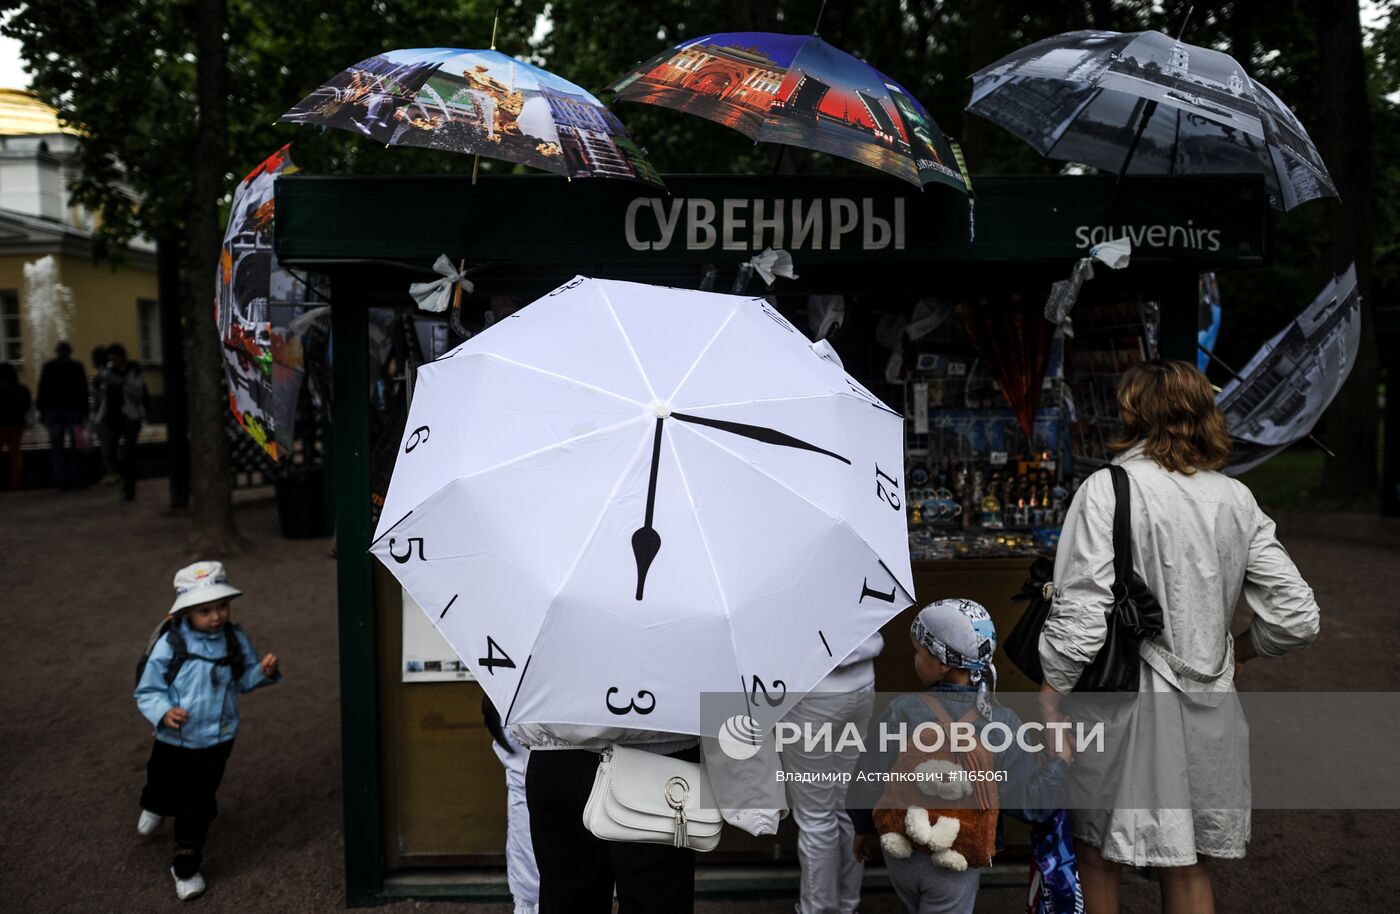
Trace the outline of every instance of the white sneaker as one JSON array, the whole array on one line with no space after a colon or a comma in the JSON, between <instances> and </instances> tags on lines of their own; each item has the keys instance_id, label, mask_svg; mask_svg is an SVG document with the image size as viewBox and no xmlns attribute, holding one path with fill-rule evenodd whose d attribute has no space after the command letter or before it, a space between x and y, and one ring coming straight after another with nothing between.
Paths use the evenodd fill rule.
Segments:
<instances>
[{"instance_id":1,"label":"white sneaker","mask_svg":"<svg viewBox=\"0 0 1400 914\"><path fill-rule=\"evenodd\" d=\"M176 875L173 866L170 871L172 876L175 880L177 896L181 901L189 900L200 895L205 891L206 885L204 878L199 872L187 879L182 879Z\"/></svg>"},{"instance_id":2,"label":"white sneaker","mask_svg":"<svg viewBox=\"0 0 1400 914\"><path fill-rule=\"evenodd\" d=\"M164 817L150 812L143 809L138 820L137 830L140 835L144 836L148 836L154 833L164 821Z\"/></svg>"}]
</instances>

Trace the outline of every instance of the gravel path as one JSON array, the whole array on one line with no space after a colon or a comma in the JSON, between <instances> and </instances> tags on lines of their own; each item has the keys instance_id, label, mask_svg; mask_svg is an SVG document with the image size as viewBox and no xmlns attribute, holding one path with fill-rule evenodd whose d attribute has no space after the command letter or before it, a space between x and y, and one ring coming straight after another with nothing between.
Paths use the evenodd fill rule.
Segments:
<instances>
[{"instance_id":1,"label":"gravel path","mask_svg":"<svg viewBox=\"0 0 1400 914\"><path fill-rule=\"evenodd\" d=\"M5 646L0 685L0 912L142 912L180 909L166 869L168 825L158 838L139 840L134 829L151 734L130 699L134 667L144 639L169 605L172 572L186 562L183 519L166 514L163 481L147 481L133 504L118 504L114 490L24 492L0 496L0 635ZM229 562L232 580L246 593L234 609L259 651L279 653L287 682L242 700L242 735L231 759L207 853L210 891L192 907L206 912L328 912L343 908L338 686L333 567L325 542L278 539L275 508L264 499L239 505L239 528L255 542L250 552ZM1400 618L1392 595L1400 589L1400 525L1352 515L1280 518L1284 537L1325 608L1323 636L1310 652L1252 667L1242 685L1256 690L1393 690L1400 684ZM1314 812L1256 812L1249 859L1217 867L1220 911L1330 910L1390 911L1400 891L1400 812ZM379 911L496 914L508 906L402 901ZM792 899L702 903L701 912L790 912ZM1021 890L987 887L978 911L1024 911ZM1156 911L1156 887L1142 880L1125 888L1125 912ZM865 914L899 911L891 895L871 895Z\"/></svg>"}]
</instances>

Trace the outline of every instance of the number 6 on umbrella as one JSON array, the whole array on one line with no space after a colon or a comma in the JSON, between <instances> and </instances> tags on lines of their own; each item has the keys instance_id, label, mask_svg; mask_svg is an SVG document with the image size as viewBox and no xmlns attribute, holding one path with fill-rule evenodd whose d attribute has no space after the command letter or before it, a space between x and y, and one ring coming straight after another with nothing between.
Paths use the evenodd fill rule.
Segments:
<instances>
[{"instance_id":1,"label":"number 6 on umbrella","mask_svg":"<svg viewBox=\"0 0 1400 914\"><path fill-rule=\"evenodd\" d=\"M745 704L756 676L772 701L793 703L861 642L913 600L901 477L903 420L751 298L578 278L421 369L404 444L426 426L432 437L400 452L372 552L402 582L480 680L507 723L571 723L699 733L701 692L734 692Z\"/></svg>"}]
</instances>

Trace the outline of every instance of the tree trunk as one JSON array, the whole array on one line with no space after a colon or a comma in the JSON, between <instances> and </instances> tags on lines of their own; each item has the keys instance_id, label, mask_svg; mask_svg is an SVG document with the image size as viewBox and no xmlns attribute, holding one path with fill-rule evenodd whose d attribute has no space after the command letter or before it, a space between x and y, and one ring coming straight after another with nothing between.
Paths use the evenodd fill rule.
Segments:
<instances>
[{"instance_id":1,"label":"tree trunk","mask_svg":"<svg viewBox=\"0 0 1400 914\"><path fill-rule=\"evenodd\" d=\"M227 405L218 335L212 316L216 266L221 239L218 222L218 204L223 188L227 155L227 0L196 0L194 7L197 62L197 94L199 118L195 142L187 222L188 245L182 281L189 416L191 475L190 543L202 555L223 555L241 547L232 512L230 452L226 435Z\"/></svg>"},{"instance_id":2,"label":"tree trunk","mask_svg":"<svg viewBox=\"0 0 1400 914\"><path fill-rule=\"evenodd\" d=\"M189 507L190 462L187 389L185 372L183 316L183 246L179 238L164 237L157 239L157 264L160 331L165 392L170 510L181 511Z\"/></svg>"},{"instance_id":3,"label":"tree trunk","mask_svg":"<svg viewBox=\"0 0 1400 914\"><path fill-rule=\"evenodd\" d=\"M1323 493L1332 496L1371 496L1378 491L1378 361L1374 331L1374 306L1369 295L1373 237L1371 134L1366 69L1358 5L1312 0L1312 15L1318 39L1324 114L1314 135L1340 195L1340 203L1329 201L1327 254L1330 268L1339 274L1354 260L1362 299L1360 351L1351 375L1326 414L1326 439L1338 456L1324 462Z\"/></svg>"},{"instance_id":4,"label":"tree trunk","mask_svg":"<svg viewBox=\"0 0 1400 914\"><path fill-rule=\"evenodd\" d=\"M968 55L965 71L970 74L993 62L1000 56L999 16L995 3L979 2L971 5L967 49ZM992 125L987 119L961 111L962 122L959 140L969 169L978 172L991 171L986 161L986 157Z\"/></svg>"}]
</instances>

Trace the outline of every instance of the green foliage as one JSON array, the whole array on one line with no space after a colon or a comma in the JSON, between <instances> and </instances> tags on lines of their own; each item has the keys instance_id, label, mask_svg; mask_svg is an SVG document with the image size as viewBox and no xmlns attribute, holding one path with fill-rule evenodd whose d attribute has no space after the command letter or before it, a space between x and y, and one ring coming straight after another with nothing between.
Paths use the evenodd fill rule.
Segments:
<instances>
[{"instance_id":1,"label":"green foliage","mask_svg":"<svg viewBox=\"0 0 1400 914\"><path fill-rule=\"evenodd\" d=\"M1374 34L1370 52L1372 133L1375 162L1373 198L1377 203L1375 210L1375 246L1372 274L1373 295L1379 303L1394 305L1400 301L1400 0L1389 0L1380 6L1387 17L1388 26Z\"/></svg>"},{"instance_id":2,"label":"green foliage","mask_svg":"<svg viewBox=\"0 0 1400 914\"><path fill-rule=\"evenodd\" d=\"M179 163L188 157L196 114L193 98L194 71L184 52L193 45L186 9L172 4L152 4L120 0L100 3L78 0L62 3L28 5L12 16L2 31L22 42L26 61L33 74L33 91L58 109L63 120L84 129L86 136L80 147L82 177L72 189L77 202L102 214L104 239L123 240L138 232L154 235L180 224L184 205L182 193L148 193L161 185L177 188L188 181ZM12 11L21 4L6 2L3 9Z\"/></svg>"},{"instance_id":3,"label":"green foliage","mask_svg":"<svg viewBox=\"0 0 1400 914\"><path fill-rule=\"evenodd\" d=\"M996 3L832 0L819 23L822 37L877 67L912 90L948 134L966 140L973 173L1056 172L1061 163L1046 161L1004 130L963 114L971 72L1029 42L1073 28L1160 29L1233 54L1295 109L1323 147L1319 57L1307 0L1237 0L1208 10L1198 3L1188 22L1184 0L1163 5L1145 0L1002 0ZM78 200L102 213L104 235L119 241L138 231L153 237L180 229L186 208L196 111L191 13L194 0L67 0L45 3L0 0L12 15L2 31L21 40L38 94L87 131ZM289 140L298 164L319 173L467 173L470 159L436 151L381 147L364 138L273 123L282 112L344 67L387 48L425 46L483 47L489 43L495 4L486 0L349 0L339 3L286 0L273 6L230 0L230 163L226 195L243 172ZM537 61L596 93L634 65L689 37L720 31L764 30L806 33L814 27L822 0L648 0L628 3L591 0L516 0L502 4L498 48ZM1221 277L1227 313L1220 353L1241 363L1261 340L1299 310L1328 277L1321 251L1327 209L1336 202L1307 204L1277 219L1275 267ZM1400 1L1384 0L1389 26L1370 37L1376 216L1375 301L1395 300L1400 279ZM769 173L778 152L727 128L667 109L623 104L617 112L663 172ZM806 150L787 149L784 167L806 173L861 173L862 166ZM529 43L542 14L552 26L534 46ZM509 164L482 160L483 172L512 170Z\"/></svg>"},{"instance_id":4,"label":"green foliage","mask_svg":"<svg viewBox=\"0 0 1400 914\"><path fill-rule=\"evenodd\" d=\"M100 240L114 253L134 234L178 239L185 224L196 123L193 0L65 0L57 4L2 0L0 10L10 15L1 32L20 41L34 91L86 134L79 155L82 177L73 190L77 202L101 214ZM343 68L387 48L425 46L488 46L496 5L486 0L440 0L416 2L349 0L330 5L308 0L284 0L272 7L247 0L229 0L229 172L225 184L225 201L242 175L283 144L294 141L293 158L308 170L333 173L446 173L471 167L467 158L413 149L386 149L370 141L343 134L329 135L274 122L286 109ZM498 44L503 48L523 48L544 3L523 1L502 6ZM500 163L481 163L487 173Z\"/></svg>"},{"instance_id":5,"label":"green foliage","mask_svg":"<svg viewBox=\"0 0 1400 914\"><path fill-rule=\"evenodd\" d=\"M961 137L970 73L1025 44L1066 29L1091 27L1086 4L1008 0L998 3L898 3L887 0L858 0L827 4L818 30L825 41L871 64L905 86L922 102L949 136ZM554 0L548 6L553 27L535 50L547 65L596 93L635 65L688 38L716 32L767 30L805 35L815 27L821 0L771 0L765 3L739 3L732 0L660 0L639 4L601 4L584 0ZM756 147L739 133L671 110L642 105L622 105L617 112L663 173L766 173L773 168L776 149ZM1060 165L1046 162L1008 133L990 134L987 149L969 163L974 172L1054 172ZM862 173L859 165L825 155L789 148L784 157L797 171L815 173ZM1133 1L1111 9L1110 23L1130 26L1143 18L1148 4Z\"/></svg>"}]
</instances>

